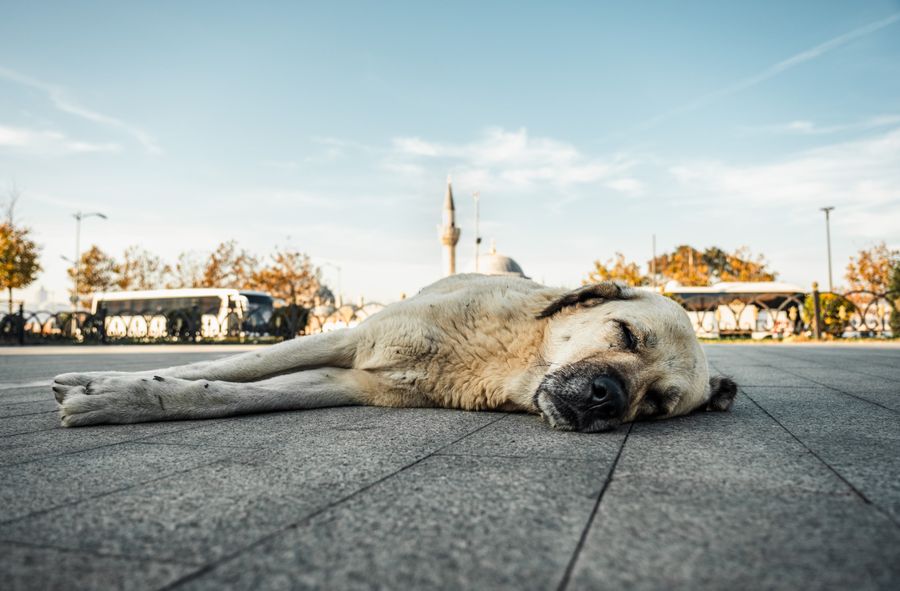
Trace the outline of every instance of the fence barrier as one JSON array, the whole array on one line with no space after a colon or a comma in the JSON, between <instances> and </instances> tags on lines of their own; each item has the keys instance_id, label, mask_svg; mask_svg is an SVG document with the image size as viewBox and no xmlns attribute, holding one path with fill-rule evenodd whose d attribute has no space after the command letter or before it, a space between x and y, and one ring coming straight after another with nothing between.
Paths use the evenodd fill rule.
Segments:
<instances>
[{"instance_id":1,"label":"fence barrier","mask_svg":"<svg viewBox=\"0 0 900 591\"><path fill-rule=\"evenodd\" d=\"M97 344L120 343L190 343L277 342L310 333L353 325L381 309L381 304L355 310L342 308L327 318L318 318L310 309L299 306L285 306L265 315L241 316L233 312L223 316L216 311L201 311L196 307L163 313L151 311L112 316L101 310L96 314L85 312L27 312L20 303L17 310L0 313L0 344L80 343ZM681 303L690 317L697 335L710 338L739 337L783 339L797 337L818 339L867 337L888 338L900 336L900 293L858 290L843 293L820 292L815 283L810 294L716 294L700 297L669 296Z\"/></svg>"}]
</instances>

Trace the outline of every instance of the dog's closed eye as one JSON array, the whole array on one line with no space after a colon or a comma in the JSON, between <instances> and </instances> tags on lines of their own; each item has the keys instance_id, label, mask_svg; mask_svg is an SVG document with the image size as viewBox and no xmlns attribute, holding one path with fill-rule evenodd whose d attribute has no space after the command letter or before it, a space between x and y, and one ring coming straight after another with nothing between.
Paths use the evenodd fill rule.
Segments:
<instances>
[{"instance_id":1,"label":"dog's closed eye","mask_svg":"<svg viewBox=\"0 0 900 591\"><path fill-rule=\"evenodd\" d=\"M639 342L635 336L630 326L626 323L622 321L616 321L617 324L620 330L620 338L624 349L632 352L636 352Z\"/></svg>"}]
</instances>

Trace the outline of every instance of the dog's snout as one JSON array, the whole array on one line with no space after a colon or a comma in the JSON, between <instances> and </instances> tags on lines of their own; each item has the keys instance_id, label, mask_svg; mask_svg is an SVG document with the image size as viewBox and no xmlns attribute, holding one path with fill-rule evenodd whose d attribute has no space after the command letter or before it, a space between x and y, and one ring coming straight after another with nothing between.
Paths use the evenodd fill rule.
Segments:
<instances>
[{"instance_id":1,"label":"dog's snout","mask_svg":"<svg viewBox=\"0 0 900 591\"><path fill-rule=\"evenodd\" d=\"M626 404L626 399L625 390L620 380L611 376L606 375L602 375L594 378L591 383L591 397L594 408L602 417L618 417L624 412Z\"/></svg>"}]
</instances>

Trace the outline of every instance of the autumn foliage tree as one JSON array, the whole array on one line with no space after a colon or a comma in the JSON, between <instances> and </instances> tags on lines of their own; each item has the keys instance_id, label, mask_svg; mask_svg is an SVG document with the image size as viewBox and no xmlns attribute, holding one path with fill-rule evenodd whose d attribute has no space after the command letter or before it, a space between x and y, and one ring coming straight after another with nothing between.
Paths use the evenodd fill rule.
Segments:
<instances>
[{"instance_id":1,"label":"autumn foliage tree","mask_svg":"<svg viewBox=\"0 0 900 591\"><path fill-rule=\"evenodd\" d=\"M4 221L0 226L0 286L8 291L8 298L9 312L12 313L13 301L13 290L26 287L34 281L41 270L39 259L39 248L30 237L30 229L14 226Z\"/></svg>"},{"instance_id":2,"label":"autumn foliage tree","mask_svg":"<svg viewBox=\"0 0 900 591\"><path fill-rule=\"evenodd\" d=\"M616 252L614 258L603 262L598 260L594 262L595 268L590 273L584 283L596 283L601 281L614 280L622 281L631 285L644 285L649 283L650 279L641 273L640 266L635 262L626 261L625 257L621 252Z\"/></svg>"},{"instance_id":3,"label":"autumn foliage tree","mask_svg":"<svg viewBox=\"0 0 900 591\"><path fill-rule=\"evenodd\" d=\"M320 279L321 274L319 269L313 265L307 255L293 250L278 250L271 257L270 261L257 271L253 276L251 283L252 288L260 291L264 291L291 304L311 307L321 286Z\"/></svg>"},{"instance_id":4,"label":"autumn foliage tree","mask_svg":"<svg viewBox=\"0 0 900 591\"><path fill-rule=\"evenodd\" d=\"M13 290L26 287L34 281L41 270L39 259L39 248L31 238L31 229L24 226L15 225L14 210L18 196L13 189L11 193L5 219L0 225L0 287L8 291L8 310L11 314L13 310Z\"/></svg>"},{"instance_id":5,"label":"autumn foliage tree","mask_svg":"<svg viewBox=\"0 0 900 591\"><path fill-rule=\"evenodd\" d=\"M882 242L870 248L861 250L854 256L850 258L845 275L850 291L870 291L880 294L890 289L892 272L896 266L900 265L900 250L894 250L887 247L886 243Z\"/></svg>"},{"instance_id":6,"label":"autumn foliage tree","mask_svg":"<svg viewBox=\"0 0 900 591\"><path fill-rule=\"evenodd\" d=\"M771 270L763 255L754 255L746 246L729 253L717 247L710 247L702 251L688 245L679 245L674 251L658 256L655 260L655 268L665 281L673 280L688 286L704 286L719 282L736 281L747 282L772 281L777 277L777 273Z\"/></svg>"},{"instance_id":7,"label":"autumn foliage tree","mask_svg":"<svg viewBox=\"0 0 900 591\"><path fill-rule=\"evenodd\" d=\"M671 252L663 254L648 262L648 270L655 270L658 282L676 281L682 285L691 286L705 286L724 281L773 281L778 274L771 270L763 255L754 255L747 246L739 248L731 253L717 247L711 247L701 251L689 245L680 245ZM655 283L651 273L644 274L639 264L632 261L627 261L623 254L617 252L614 258L605 262L595 261L595 267L586 279L587 283L605 280L620 280L633 285L647 285Z\"/></svg>"},{"instance_id":8,"label":"autumn foliage tree","mask_svg":"<svg viewBox=\"0 0 900 591\"><path fill-rule=\"evenodd\" d=\"M183 252L179 254L174 266L170 268L170 273L165 287L171 289L180 288L194 288L203 286L204 264L196 252Z\"/></svg>"},{"instance_id":9,"label":"autumn foliage tree","mask_svg":"<svg viewBox=\"0 0 900 591\"><path fill-rule=\"evenodd\" d=\"M66 271L73 282L78 272L77 294L73 294L77 299L78 304L85 308L90 304L92 293L117 290L121 267L114 258L103 251L97 245L93 245L80 256L77 267L73 265Z\"/></svg>"},{"instance_id":10,"label":"autumn foliage tree","mask_svg":"<svg viewBox=\"0 0 900 591\"><path fill-rule=\"evenodd\" d=\"M201 285L205 287L236 288L234 289L253 288L253 278L259 264L258 259L247 251L238 247L236 241L232 240L222 243L212 252L202 273Z\"/></svg>"},{"instance_id":11,"label":"autumn foliage tree","mask_svg":"<svg viewBox=\"0 0 900 591\"><path fill-rule=\"evenodd\" d=\"M171 272L171 267L162 261L162 259L139 246L135 245L124 250L122 264L121 262L115 286L122 290L150 290L162 288L167 283L167 279Z\"/></svg>"}]
</instances>

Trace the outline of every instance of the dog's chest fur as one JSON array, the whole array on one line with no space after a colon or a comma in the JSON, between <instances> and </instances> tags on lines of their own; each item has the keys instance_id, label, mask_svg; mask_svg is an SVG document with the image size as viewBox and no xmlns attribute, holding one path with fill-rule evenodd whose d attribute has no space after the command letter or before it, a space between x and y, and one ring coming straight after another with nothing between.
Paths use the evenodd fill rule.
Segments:
<instances>
[{"instance_id":1,"label":"dog's chest fur","mask_svg":"<svg viewBox=\"0 0 900 591\"><path fill-rule=\"evenodd\" d=\"M461 283L455 278L449 278L432 286L414 298L392 308L392 314L380 314L357 328L363 333L357 346L355 367L376 372L407 402L471 410L494 409L526 409L530 403L530 396L542 372L539 363L544 323L535 319L535 313L549 298L537 284L516 278L500 284L495 281L473 285L470 277L465 289L455 289Z\"/></svg>"}]
</instances>

